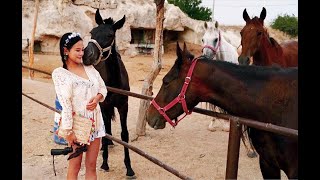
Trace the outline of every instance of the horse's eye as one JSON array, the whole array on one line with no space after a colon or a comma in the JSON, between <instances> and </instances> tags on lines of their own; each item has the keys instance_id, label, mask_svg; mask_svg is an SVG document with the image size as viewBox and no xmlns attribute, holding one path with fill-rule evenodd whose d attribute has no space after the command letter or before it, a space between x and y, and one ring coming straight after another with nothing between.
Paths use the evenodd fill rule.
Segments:
<instances>
[{"instance_id":1,"label":"horse's eye","mask_svg":"<svg viewBox=\"0 0 320 180\"><path fill-rule=\"evenodd\" d=\"M260 31L259 31L257 32L257 36L259 36L263 33Z\"/></svg>"},{"instance_id":2,"label":"horse's eye","mask_svg":"<svg viewBox=\"0 0 320 180\"><path fill-rule=\"evenodd\" d=\"M242 36L242 31L240 31L240 35Z\"/></svg>"},{"instance_id":3,"label":"horse's eye","mask_svg":"<svg viewBox=\"0 0 320 180\"><path fill-rule=\"evenodd\" d=\"M166 81L164 78L163 82L163 86L164 84L165 86L169 84L169 81Z\"/></svg>"},{"instance_id":4,"label":"horse's eye","mask_svg":"<svg viewBox=\"0 0 320 180\"><path fill-rule=\"evenodd\" d=\"M204 43L204 40L202 38L202 43Z\"/></svg>"},{"instance_id":5,"label":"horse's eye","mask_svg":"<svg viewBox=\"0 0 320 180\"><path fill-rule=\"evenodd\" d=\"M163 80L163 85L167 86L170 82L172 79L173 78L168 77L164 77Z\"/></svg>"}]
</instances>

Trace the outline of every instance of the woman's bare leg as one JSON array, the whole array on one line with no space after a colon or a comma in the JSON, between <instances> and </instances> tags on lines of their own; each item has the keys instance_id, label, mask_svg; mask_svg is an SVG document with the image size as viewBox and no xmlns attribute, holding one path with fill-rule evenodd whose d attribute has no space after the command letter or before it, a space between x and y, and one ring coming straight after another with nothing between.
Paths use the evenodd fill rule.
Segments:
<instances>
[{"instance_id":1,"label":"woman's bare leg","mask_svg":"<svg viewBox=\"0 0 320 180\"><path fill-rule=\"evenodd\" d=\"M97 180L96 168L97 158L100 150L100 146L101 138L97 138L92 142L91 142L86 153L85 162L86 169L85 178L87 180Z\"/></svg>"},{"instance_id":2,"label":"woman's bare leg","mask_svg":"<svg viewBox=\"0 0 320 180\"><path fill-rule=\"evenodd\" d=\"M78 178L78 174L80 170L81 166L82 156L82 154L77 157L70 159L69 162L67 177L67 180L77 180Z\"/></svg>"}]
</instances>

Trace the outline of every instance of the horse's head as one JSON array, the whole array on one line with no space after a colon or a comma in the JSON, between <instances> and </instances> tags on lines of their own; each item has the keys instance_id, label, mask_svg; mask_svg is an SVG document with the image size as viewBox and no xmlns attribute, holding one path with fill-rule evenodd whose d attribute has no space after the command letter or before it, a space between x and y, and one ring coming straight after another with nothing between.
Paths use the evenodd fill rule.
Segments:
<instances>
[{"instance_id":1,"label":"horse's head","mask_svg":"<svg viewBox=\"0 0 320 180\"><path fill-rule=\"evenodd\" d=\"M94 28L90 31L91 37L87 46L84 51L83 62L86 65L90 65L94 64L95 65L104 60L108 58L108 57L111 53L111 49L114 45L116 30L121 28L123 25L125 21L125 16L121 19L115 23L114 22L112 18L105 19L103 20L99 12L98 8L95 15L95 20L98 25L98 26Z\"/></svg>"},{"instance_id":2,"label":"horse's head","mask_svg":"<svg viewBox=\"0 0 320 180\"><path fill-rule=\"evenodd\" d=\"M215 58L215 56L221 45L221 36L220 31L218 28L218 22L217 20L214 26L212 25L214 24L205 22L204 25L206 31L202 39L203 51L203 55L207 56L210 60L211 59Z\"/></svg>"},{"instance_id":3,"label":"horse's head","mask_svg":"<svg viewBox=\"0 0 320 180\"><path fill-rule=\"evenodd\" d=\"M246 22L246 24L243 28L240 33L241 34L241 38L242 52L238 58L239 64L242 64L249 65L250 61L250 59L260 46L261 45L261 41L263 37L268 37L268 33L265 27L264 26L264 20L266 16L266 10L263 6L259 19L256 15L255 17L251 19L248 14L246 10L247 9L244 9L243 14L243 18Z\"/></svg>"},{"instance_id":4,"label":"horse's head","mask_svg":"<svg viewBox=\"0 0 320 180\"><path fill-rule=\"evenodd\" d=\"M199 102L197 98L192 92L199 89L199 85L195 84L194 81L190 81L195 75L196 71L202 71L195 67L192 77L190 74L191 79L190 78L186 78L189 71L190 66L192 66L194 57L186 48L185 43L182 51L177 42L177 51L176 49L177 57L175 63L168 73L165 76L162 81L163 81L162 85L158 93L152 102L148 110L147 115L147 121L149 125L155 129L161 129L165 128L165 122L168 121L172 125L170 121L174 118L176 120L178 116L187 111L191 109ZM188 86L184 88L184 84L188 84Z\"/></svg>"}]
</instances>

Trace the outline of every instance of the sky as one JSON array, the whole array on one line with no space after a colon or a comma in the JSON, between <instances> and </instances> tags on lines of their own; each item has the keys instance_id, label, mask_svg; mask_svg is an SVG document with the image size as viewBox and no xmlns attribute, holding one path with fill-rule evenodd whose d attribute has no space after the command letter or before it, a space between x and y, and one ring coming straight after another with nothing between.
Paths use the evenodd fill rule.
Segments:
<instances>
[{"instance_id":1,"label":"sky","mask_svg":"<svg viewBox=\"0 0 320 180\"><path fill-rule=\"evenodd\" d=\"M202 0L201 6L207 7L212 9L214 3L214 19L220 23L218 24L231 25L245 25L245 22L242 17L243 11L246 8L249 17L259 16L262 10L262 6L266 8L267 14L265 20L264 19L265 24L269 24L279 15L285 15L285 14L298 16L298 0Z\"/></svg>"}]
</instances>

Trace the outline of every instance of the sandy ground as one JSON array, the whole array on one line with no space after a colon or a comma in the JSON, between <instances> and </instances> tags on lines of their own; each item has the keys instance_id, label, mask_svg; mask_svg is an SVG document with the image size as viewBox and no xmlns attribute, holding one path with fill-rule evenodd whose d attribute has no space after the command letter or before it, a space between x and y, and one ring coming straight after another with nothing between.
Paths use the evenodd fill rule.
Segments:
<instances>
[{"instance_id":1,"label":"sandy ground","mask_svg":"<svg viewBox=\"0 0 320 180\"><path fill-rule=\"evenodd\" d=\"M217 131L213 132L207 130L211 117L195 113L188 116L172 131L169 126L162 130L154 130L147 125L146 132L146 136L142 137L135 141L129 143L177 170L181 173L194 179L224 179L226 168L228 140L228 132ZM53 158L50 154L51 148L63 148L66 146L54 144L53 139L53 122L54 112L22 95L22 98L22 170L22 179L27 180L58 180L66 178L67 168L67 156L55 156L55 167L57 176L54 175L53 166ZM23 73L22 80L22 91L28 95L33 97L53 107L55 94L51 77L40 73L35 73L35 78L32 80L27 77L28 71L22 68ZM136 174L137 179L144 180L173 180L179 178L162 168L134 152L130 150L130 155L132 167ZM153 61L153 57L149 55L140 55L133 58L122 56L124 62L129 74L131 91L140 94L143 80L149 72ZM126 170L123 161L124 158L123 147L115 142L116 145L109 150L109 160L110 172L105 172L99 169L102 162L101 152L98 158L97 169L98 179L110 179L117 180L126 178L125 174ZM241 142L238 179L248 180L249 179L262 179L257 158L250 159L246 155L246 150ZM61 66L61 62L59 56L51 55L35 55L35 67L50 72L55 68ZM140 100L129 96L128 128L130 136L130 140L135 137L136 124ZM161 85L162 77L166 74L173 64L176 58L175 47L170 53L163 56L163 68L154 83L154 94L157 93ZM117 121L112 124L113 137L120 138L121 129L117 115ZM195 55L199 55L199 49L190 47ZM80 173L80 179L84 179L84 167L82 167ZM288 178L282 173L283 179Z\"/></svg>"}]
</instances>

